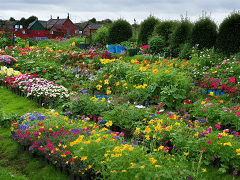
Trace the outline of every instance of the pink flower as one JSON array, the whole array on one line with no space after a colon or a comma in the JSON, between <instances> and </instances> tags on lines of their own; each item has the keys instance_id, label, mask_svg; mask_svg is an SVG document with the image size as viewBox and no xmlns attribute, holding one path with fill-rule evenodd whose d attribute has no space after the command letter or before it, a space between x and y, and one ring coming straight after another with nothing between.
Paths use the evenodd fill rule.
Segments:
<instances>
[{"instance_id":1,"label":"pink flower","mask_svg":"<svg viewBox=\"0 0 240 180\"><path fill-rule=\"evenodd\" d=\"M42 71L45 73L46 73L46 70Z\"/></svg>"},{"instance_id":2,"label":"pink flower","mask_svg":"<svg viewBox=\"0 0 240 180\"><path fill-rule=\"evenodd\" d=\"M237 116L240 115L240 111L236 113Z\"/></svg>"},{"instance_id":3,"label":"pink flower","mask_svg":"<svg viewBox=\"0 0 240 180\"><path fill-rule=\"evenodd\" d=\"M204 78L208 76L207 75L203 75Z\"/></svg>"},{"instance_id":4,"label":"pink flower","mask_svg":"<svg viewBox=\"0 0 240 180\"><path fill-rule=\"evenodd\" d=\"M158 112L157 110L157 114L160 114L159 110Z\"/></svg>"},{"instance_id":5,"label":"pink flower","mask_svg":"<svg viewBox=\"0 0 240 180\"><path fill-rule=\"evenodd\" d=\"M210 80L211 81L213 81L212 77Z\"/></svg>"},{"instance_id":6,"label":"pink flower","mask_svg":"<svg viewBox=\"0 0 240 180\"><path fill-rule=\"evenodd\" d=\"M236 110L240 109L238 108L240 107L236 107Z\"/></svg>"},{"instance_id":7,"label":"pink flower","mask_svg":"<svg viewBox=\"0 0 240 180\"><path fill-rule=\"evenodd\" d=\"M212 161L216 160L214 159L216 158L212 157Z\"/></svg>"},{"instance_id":8,"label":"pink flower","mask_svg":"<svg viewBox=\"0 0 240 180\"><path fill-rule=\"evenodd\" d=\"M206 111L206 109L205 107L203 111Z\"/></svg>"},{"instance_id":9,"label":"pink flower","mask_svg":"<svg viewBox=\"0 0 240 180\"><path fill-rule=\"evenodd\" d=\"M237 137L239 134L239 132L236 132Z\"/></svg>"},{"instance_id":10,"label":"pink flower","mask_svg":"<svg viewBox=\"0 0 240 180\"><path fill-rule=\"evenodd\" d=\"M205 150L206 149L202 147L203 153Z\"/></svg>"},{"instance_id":11,"label":"pink flower","mask_svg":"<svg viewBox=\"0 0 240 180\"><path fill-rule=\"evenodd\" d=\"M224 60L223 63L226 63L226 60Z\"/></svg>"},{"instance_id":12,"label":"pink flower","mask_svg":"<svg viewBox=\"0 0 240 180\"><path fill-rule=\"evenodd\" d=\"M228 80L233 83L235 82L235 78L233 77L232 77Z\"/></svg>"},{"instance_id":13,"label":"pink flower","mask_svg":"<svg viewBox=\"0 0 240 180\"><path fill-rule=\"evenodd\" d=\"M207 141L207 144L211 144L211 141Z\"/></svg>"},{"instance_id":14,"label":"pink flower","mask_svg":"<svg viewBox=\"0 0 240 180\"><path fill-rule=\"evenodd\" d=\"M220 129L222 127L219 125L215 125L216 127L216 129Z\"/></svg>"},{"instance_id":15,"label":"pink flower","mask_svg":"<svg viewBox=\"0 0 240 180\"><path fill-rule=\"evenodd\" d=\"M231 109L233 113L235 108L233 106Z\"/></svg>"},{"instance_id":16,"label":"pink flower","mask_svg":"<svg viewBox=\"0 0 240 180\"><path fill-rule=\"evenodd\" d=\"M73 97L70 97L71 100Z\"/></svg>"},{"instance_id":17,"label":"pink flower","mask_svg":"<svg viewBox=\"0 0 240 180\"><path fill-rule=\"evenodd\" d=\"M212 132L212 128L211 125L208 129L208 132L211 133Z\"/></svg>"},{"instance_id":18,"label":"pink flower","mask_svg":"<svg viewBox=\"0 0 240 180\"><path fill-rule=\"evenodd\" d=\"M216 81L217 83L221 83L219 82L222 80L218 79Z\"/></svg>"},{"instance_id":19,"label":"pink flower","mask_svg":"<svg viewBox=\"0 0 240 180\"><path fill-rule=\"evenodd\" d=\"M222 136L219 132L218 137L219 138L223 137Z\"/></svg>"},{"instance_id":20,"label":"pink flower","mask_svg":"<svg viewBox=\"0 0 240 180\"><path fill-rule=\"evenodd\" d=\"M219 68L218 64L216 67L217 68Z\"/></svg>"},{"instance_id":21,"label":"pink flower","mask_svg":"<svg viewBox=\"0 0 240 180\"><path fill-rule=\"evenodd\" d=\"M205 101L206 102L210 99L208 98L206 98Z\"/></svg>"}]
</instances>

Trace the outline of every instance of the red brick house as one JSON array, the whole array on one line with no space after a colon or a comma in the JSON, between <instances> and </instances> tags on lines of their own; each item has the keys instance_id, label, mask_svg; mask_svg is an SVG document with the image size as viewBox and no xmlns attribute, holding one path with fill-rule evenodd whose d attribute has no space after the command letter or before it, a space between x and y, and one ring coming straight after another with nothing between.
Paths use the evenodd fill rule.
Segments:
<instances>
[{"instance_id":1,"label":"red brick house","mask_svg":"<svg viewBox=\"0 0 240 180\"><path fill-rule=\"evenodd\" d=\"M104 24L101 24L95 23L93 24L88 24L83 28L82 33L83 36L90 36L90 34L95 33L96 33L97 29L101 28Z\"/></svg>"},{"instance_id":2,"label":"red brick house","mask_svg":"<svg viewBox=\"0 0 240 180\"><path fill-rule=\"evenodd\" d=\"M67 18L68 19L59 19L59 17L56 19L52 19L48 20L47 24L47 28L49 28L51 27L50 31L52 35L53 34L56 32L63 32L65 36L66 35L75 35L79 34L79 27L74 24L69 18L69 14Z\"/></svg>"}]
</instances>

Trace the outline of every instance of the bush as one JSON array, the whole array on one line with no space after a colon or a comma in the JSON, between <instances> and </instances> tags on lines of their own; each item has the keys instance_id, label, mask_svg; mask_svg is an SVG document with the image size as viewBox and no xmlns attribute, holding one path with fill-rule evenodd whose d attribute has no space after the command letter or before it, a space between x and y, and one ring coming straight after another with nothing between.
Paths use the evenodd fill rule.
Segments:
<instances>
[{"instance_id":1,"label":"bush","mask_svg":"<svg viewBox=\"0 0 240 180\"><path fill-rule=\"evenodd\" d=\"M132 37L132 27L129 22L125 21L127 20L120 19L114 22L113 22L109 28L108 35L108 43L113 44L119 44L124 41L126 41Z\"/></svg>"},{"instance_id":2,"label":"bush","mask_svg":"<svg viewBox=\"0 0 240 180\"><path fill-rule=\"evenodd\" d=\"M171 52L173 57L177 57L179 53L181 50L181 45L186 43L190 43L191 33L193 25L189 20L185 19L186 20L182 20L179 24L174 30L172 34L170 36L170 44Z\"/></svg>"},{"instance_id":3,"label":"bush","mask_svg":"<svg viewBox=\"0 0 240 180\"><path fill-rule=\"evenodd\" d=\"M155 25L159 22L159 20L152 16L149 17L141 23L139 32L138 37L138 43L141 45L146 45L148 42L148 38L153 35L152 34L154 30Z\"/></svg>"},{"instance_id":4,"label":"bush","mask_svg":"<svg viewBox=\"0 0 240 180\"><path fill-rule=\"evenodd\" d=\"M216 43L219 50L223 52L224 54L228 56L231 54L237 53L239 52L240 42L240 30L239 32L240 26L240 14L235 12L233 12L229 17L225 18L221 24L220 24L218 37L217 38L217 43Z\"/></svg>"},{"instance_id":5,"label":"bush","mask_svg":"<svg viewBox=\"0 0 240 180\"><path fill-rule=\"evenodd\" d=\"M108 38L108 32L109 28L105 26L103 26L95 32L97 33L93 35L92 38L92 43L94 44L99 43L105 45L107 44Z\"/></svg>"},{"instance_id":6,"label":"bush","mask_svg":"<svg viewBox=\"0 0 240 180\"><path fill-rule=\"evenodd\" d=\"M163 48L167 45L166 44L162 36L154 36L150 38L148 42L149 48L149 52L152 54L162 53L163 52Z\"/></svg>"},{"instance_id":7,"label":"bush","mask_svg":"<svg viewBox=\"0 0 240 180\"><path fill-rule=\"evenodd\" d=\"M178 22L176 21L163 21L165 22L161 22L155 26L153 33L154 34L164 37L163 38L166 43L166 46L170 45L169 44L169 35L173 32L174 28L178 25Z\"/></svg>"},{"instance_id":8,"label":"bush","mask_svg":"<svg viewBox=\"0 0 240 180\"><path fill-rule=\"evenodd\" d=\"M198 44L198 49L202 50L204 48L210 49L211 48L214 46L215 46L217 35L217 26L214 21L213 21L208 17L204 18L200 18L195 24L192 30L192 44L193 46L197 44Z\"/></svg>"}]
</instances>

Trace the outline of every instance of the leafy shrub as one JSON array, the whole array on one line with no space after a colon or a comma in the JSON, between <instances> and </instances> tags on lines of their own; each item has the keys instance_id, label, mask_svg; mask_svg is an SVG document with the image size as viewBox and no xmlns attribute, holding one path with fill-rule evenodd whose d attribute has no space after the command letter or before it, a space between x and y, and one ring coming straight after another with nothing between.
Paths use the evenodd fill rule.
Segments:
<instances>
[{"instance_id":1,"label":"leafy shrub","mask_svg":"<svg viewBox=\"0 0 240 180\"><path fill-rule=\"evenodd\" d=\"M109 43L112 44L118 43L118 44L124 41L126 41L132 37L132 27L129 22L125 21L127 20L120 19L114 22L113 22L109 28L108 35Z\"/></svg>"},{"instance_id":2,"label":"leafy shrub","mask_svg":"<svg viewBox=\"0 0 240 180\"><path fill-rule=\"evenodd\" d=\"M176 21L163 21L165 22L161 22L155 26L153 33L154 34L156 34L163 37L164 41L165 41L167 46L169 45L169 36L173 31L176 26L177 26L178 22Z\"/></svg>"},{"instance_id":3,"label":"leafy shrub","mask_svg":"<svg viewBox=\"0 0 240 180\"><path fill-rule=\"evenodd\" d=\"M225 18L221 24L220 23L219 31L217 39L217 45L218 49L224 53L224 54L230 56L228 55L233 54L239 52L240 40L240 30L239 32L240 26L240 16L239 12L233 12L229 17Z\"/></svg>"},{"instance_id":4,"label":"leafy shrub","mask_svg":"<svg viewBox=\"0 0 240 180\"><path fill-rule=\"evenodd\" d=\"M217 35L217 26L215 22L213 21L208 17L204 18L200 18L195 24L192 30L192 45L198 44L198 49L202 50L204 48L210 49L211 48L214 46L215 46Z\"/></svg>"},{"instance_id":5,"label":"leafy shrub","mask_svg":"<svg viewBox=\"0 0 240 180\"><path fill-rule=\"evenodd\" d=\"M172 34L170 36L170 45L172 54L175 58L178 55L181 49L180 47L181 45L182 44L190 42L191 34L192 29L193 25L189 20L185 19L186 20L182 20L179 24L174 30Z\"/></svg>"},{"instance_id":6,"label":"leafy shrub","mask_svg":"<svg viewBox=\"0 0 240 180\"><path fill-rule=\"evenodd\" d=\"M155 25L160 21L153 16L151 16L149 17L141 23L139 32L138 37L138 43L141 45L146 45L148 41L148 39L152 34L154 30Z\"/></svg>"},{"instance_id":7,"label":"leafy shrub","mask_svg":"<svg viewBox=\"0 0 240 180\"><path fill-rule=\"evenodd\" d=\"M162 36L154 36L150 38L148 42L149 48L149 50L151 54L156 53L154 54L158 53L162 53L163 52L163 48L167 45L166 44Z\"/></svg>"},{"instance_id":8,"label":"leafy shrub","mask_svg":"<svg viewBox=\"0 0 240 180\"><path fill-rule=\"evenodd\" d=\"M99 43L104 45L107 44L108 36L108 30L109 28L105 26L103 26L95 32L97 33L92 36L92 40L93 44Z\"/></svg>"},{"instance_id":9,"label":"leafy shrub","mask_svg":"<svg viewBox=\"0 0 240 180\"><path fill-rule=\"evenodd\" d=\"M186 44L182 44L180 47L181 51L180 51L178 56L179 56L180 59L189 59L192 52L192 47L190 43L184 43Z\"/></svg>"}]
</instances>

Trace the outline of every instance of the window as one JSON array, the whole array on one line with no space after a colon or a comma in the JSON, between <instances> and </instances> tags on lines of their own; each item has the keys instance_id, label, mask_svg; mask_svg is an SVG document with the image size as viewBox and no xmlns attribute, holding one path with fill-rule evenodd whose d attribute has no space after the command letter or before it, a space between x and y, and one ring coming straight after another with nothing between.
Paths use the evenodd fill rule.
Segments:
<instances>
[{"instance_id":1,"label":"window","mask_svg":"<svg viewBox=\"0 0 240 180\"><path fill-rule=\"evenodd\" d=\"M25 34L26 33L24 29L22 32L22 34Z\"/></svg>"},{"instance_id":2,"label":"window","mask_svg":"<svg viewBox=\"0 0 240 180\"><path fill-rule=\"evenodd\" d=\"M51 31L51 34L53 34L53 31Z\"/></svg>"},{"instance_id":3,"label":"window","mask_svg":"<svg viewBox=\"0 0 240 180\"><path fill-rule=\"evenodd\" d=\"M15 29L18 29L19 27L19 25L15 25Z\"/></svg>"},{"instance_id":4,"label":"window","mask_svg":"<svg viewBox=\"0 0 240 180\"><path fill-rule=\"evenodd\" d=\"M15 29L15 31L18 31L18 29Z\"/></svg>"},{"instance_id":5,"label":"window","mask_svg":"<svg viewBox=\"0 0 240 180\"><path fill-rule=\"evenodd\" d=\"M20 25L20 29L23 29L23 25Z\"/></svg>"}]
</instances>

